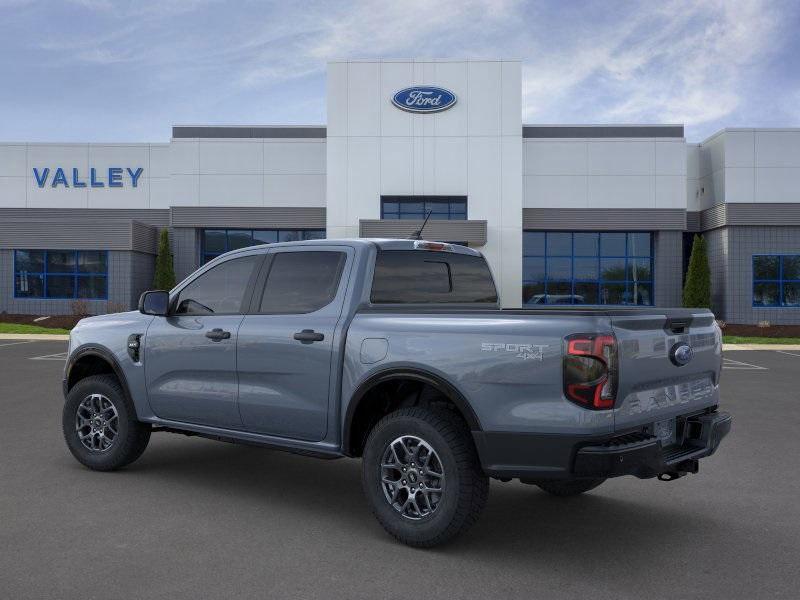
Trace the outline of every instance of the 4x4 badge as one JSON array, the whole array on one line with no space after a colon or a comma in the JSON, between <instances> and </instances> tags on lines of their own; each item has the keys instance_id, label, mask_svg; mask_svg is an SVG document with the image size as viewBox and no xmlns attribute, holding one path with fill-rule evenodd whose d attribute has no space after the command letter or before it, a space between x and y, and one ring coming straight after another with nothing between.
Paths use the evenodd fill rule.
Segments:
<instances>
[{"instance_id":1,"label":"4x4 badge","mask_svg":"<svg viewBox=\"0 0 800 600\"><path fill-rule=\"evenodd\" d=\"M481 344L481 350L489 352L500 352L502 351L515 353L515 357L525 360L533 360L542 361L544 349L550 345L523 344L515 343L493 343L485 342Z\"/></svg>"}]
</instances>

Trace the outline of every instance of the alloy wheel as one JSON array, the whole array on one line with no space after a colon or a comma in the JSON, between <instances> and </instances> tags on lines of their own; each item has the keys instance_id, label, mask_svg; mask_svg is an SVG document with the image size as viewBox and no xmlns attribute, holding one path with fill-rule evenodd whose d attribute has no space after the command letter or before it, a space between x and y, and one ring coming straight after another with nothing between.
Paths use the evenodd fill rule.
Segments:
<instances>
[{"instance_id":1,"label":"alloy wheel","mask_svg":"<svg viewBox=\"0 0 800 600\"><path fill-rule=\"evenodd\" d=\"M106 452L113 446L118 436L119 418L116 408L109 398L101 394L90 394L80 403L76 412L76 431L81 444L90 451L97 452Z\"/></svg>"},{"instance_id":2,"label":"alloy wheel","mask_svg":"<svg viewBox=\"0 0 800 600\"><path fill-rule=\"evenodd\" d=\"M381 484L386 500L402 517L413 520L418 520L426 518L433 514L441 503L445 488L445 474L441 460L435 450L424 440L415 436L406 435L397 438L389 444L384 452L380 467L381 471Z\"/></svg>"}]
</instances>

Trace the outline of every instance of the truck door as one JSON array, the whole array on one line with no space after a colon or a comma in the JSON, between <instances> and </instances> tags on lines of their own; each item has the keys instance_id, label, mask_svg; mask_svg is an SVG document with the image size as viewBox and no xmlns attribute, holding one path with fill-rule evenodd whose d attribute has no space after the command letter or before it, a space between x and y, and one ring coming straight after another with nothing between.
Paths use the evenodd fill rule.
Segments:
<instances>
[{"instance_id":1,"label":"truck door","mask_svg":"<svg viewBox=\"0 0 800 600\"><path fill-rule=\"evenodd\" d=\"M146 382L151 409L162 419L227 428L241 428L241 420L237 409L236 348L237 335L258 271L258 266L264 261L265 253L230 259L202 273L179 291L171 303L173 312L168 316L155 318L146 333L144 361Z\"/></svg>"},{"instance_id":2,"label":"truck door","mask_svg":"<svg viewBox=\"0 0 800 600\"><path fill-rule=\"evenodd\" d=\"M335 246L303 246L290 248L276 248L271 251L257 283L250 313L245 316L239 331L237 350L239 385L239 409L245 428L254 432L297 439L321 441L326 435L333 351L336 343L337 325L341 316L353 252L351 248Z\"/></svg>"}]
</instances>

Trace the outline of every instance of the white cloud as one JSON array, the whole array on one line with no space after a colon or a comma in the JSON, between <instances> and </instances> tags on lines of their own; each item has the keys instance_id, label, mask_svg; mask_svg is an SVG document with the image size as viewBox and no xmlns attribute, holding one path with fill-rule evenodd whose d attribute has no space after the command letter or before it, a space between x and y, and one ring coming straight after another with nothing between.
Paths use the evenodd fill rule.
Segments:
<instances>
[{"instance_id":1,"label":"white cloud","mask_svg":"<svg viewBox=\"0 0 800 600\"><path fill-rule=\"evenodd\" d=\"M6 56L5 69L16 77L6 100L15 108L40 99L42 93L30 85L30 73L61 87L64 110L91 110L85 98L93 83L75 85L75 72L92 74L92 81L103 84L91 97L103 100L102 111L150 121L188 114L196 120L246 121L256 119L320 122L324 120L323 84L327 60L343 58L464 57L523 59L523 121L540 123L683 122L694 139L720 126L765 123L793 124L799 117L797 76L788 72L798 45L792 26L800 11L797 0L620 0L606 4L558 0L416 0L308 1L262 0L250 3L214 0L138 0L134 2L75 0L55 6L26 0L0 0L0 7L14 7L0 23L0 56ZM153 122L153 131L163 131L165 123Z\"/></svg>"},{"instance_id":2,"label":"white cloud","mask_svg":"<svg viewBox=\"0 0 800 600\"><path fill-rule=\"evenodd\" d=\"M458 0L390 2L377 0L355 3L324 4L312 9L306 7L296 13L286 14L278 21L271 20L264 23L264 29L245 45L257 50L255 54L260 64L242 67L241 82L251 86L323 72L327 61L340 58L490 56L497 56L496 40L502 35L502 28L518 16L519 4L516 0Z\"/></svg>"},{"instance_id":3,"label":"white cloud","mask_svg":"<svg viewBox=\"0 0 800 600\"><path fill-rule=\"evenodd\" d=\"M538 120L559 115L564 105L586 106L575 96L584 93L594 94L597 102L592 119L616 122L669 122L701 124L723 118L737 109L746 90L749 69L771 51L780 25L779 16L769 3L758 0L747 0L735 3L719 0L702 2L674 1L662 4L644 4L631 13L631 17L598 30L572 48L556 51L554 56L525 65L523 106L526 120Z\"/></svg>"}]
</instances>

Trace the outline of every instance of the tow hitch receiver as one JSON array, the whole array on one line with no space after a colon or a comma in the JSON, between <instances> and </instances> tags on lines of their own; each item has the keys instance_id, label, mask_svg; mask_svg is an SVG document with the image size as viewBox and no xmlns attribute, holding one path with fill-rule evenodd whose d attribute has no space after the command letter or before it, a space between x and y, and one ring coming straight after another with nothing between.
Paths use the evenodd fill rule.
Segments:
<instances>
[{"instance_id":1,"label":"tow hitch receiver","mask_svg":"<svg viewBox=\"0 0 800 600\"><path fill-rule=\"evenodd\" d=\"M676 465L675 470L660 473L657 477L659 481L673 481L688 474L696 474L699 470L699 460L686 460Z\"/></svg>"}]
</instances>

